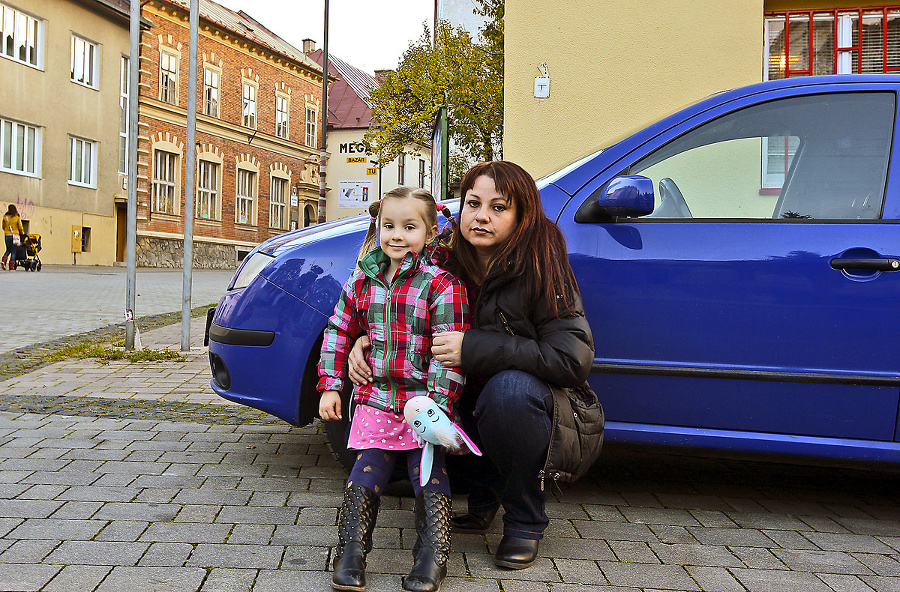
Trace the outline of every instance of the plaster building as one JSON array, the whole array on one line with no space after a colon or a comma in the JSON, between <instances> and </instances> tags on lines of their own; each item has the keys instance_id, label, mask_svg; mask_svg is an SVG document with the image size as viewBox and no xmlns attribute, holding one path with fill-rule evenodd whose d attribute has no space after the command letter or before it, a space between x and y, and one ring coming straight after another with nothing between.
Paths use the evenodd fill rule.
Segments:
<instances>
[{"instance_id":1,"label":"plaster building","mask_svg":"<svg viewBox=\"0 0 900 592\"><path fill-rule=\"evenodd\" d=\"M373 120L368 100L370 93L378 84L375 77L349 64L329 53L329 76L334 75L336 80L329 85L327 147L329 156L327 181L329 187L326 197L326 220L332 220L357 215L364 212L372 200L378 200L384 193L402 185L431 189L431 147L409 147L409 152L391 161L380 164L377 155L366 154L362 140L369 127L378 123ZM323 61L323 51L315 49L312 41L306 40L304 48L319 66Z\"/></svg>"},{"instance_id":2,"label":"plaster building","mask_svg":"<svg viewBox=\"0 0 900 592\"><path fill-rule=\"evenodd\" d=\"M0 87L0 203L4 212L8 203L16 204L27 232L42 235L41 259L46 263L90 265L110 265L115 261L117 225L115 199L124 199L124 150L120 128L120 103L124 94L129 51L129 6L127 0L0 0L0 78L5 82Z\"/></svg>"},{"instance_id":3,"label":"plaster building","mask_svg":"<svg viewBox=\"0 0 900 592\"><path fill-rule=\"evenodd\" d=\"M623 0L592 1L580 0L549 4L534 0L506 0L505 37L504 157L521 164L537 178L549 173L683 107L716 92L769 79L814 74L900 71L900 8L869 1L852 3L827 0L718 0L678 5L658 0L637 4ZM547 80L546 98L540 90L538 77ZM775 160L777 147L770 146L771 155Z\"/></svg>"},{"instance_id":4,"label":"plaster building","mask_svg":"<svg viewBox=\"0 0 900 592\"><path fill-rule=\"evenodd\" d=\"M232 267L257 244L270 237L316 221L319 188L318 155L322 70L311 59L243 12L234 12L210 0L200 0L198 55L198 99L194 221L194 264L198 267ZM141 12L153 27L142 35L139 101L137 245L137 264L144 266L181 266L183 255L184 204L183 186L185 175L188 84L189 0L148 0Z\"/></svg>"}]
</instances>

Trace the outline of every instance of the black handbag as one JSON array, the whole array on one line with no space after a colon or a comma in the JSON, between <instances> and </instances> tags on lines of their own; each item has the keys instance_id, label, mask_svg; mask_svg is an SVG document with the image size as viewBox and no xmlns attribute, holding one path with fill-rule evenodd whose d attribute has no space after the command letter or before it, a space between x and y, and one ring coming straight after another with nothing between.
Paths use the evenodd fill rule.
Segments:
<instances>
[{"instance_id":1,"label":"black handbag","mask_svg":"<svg viewBox=\"0 0 900 592\"><path fill-rule=\"evenodd\" d=\"M599 456L602 447L605 421L603 409L596 395L587 384L577 388L567 388L551 387L554 404L550 442L544 467L539 474L543 491L545 479L550 479L553 483L564 482L570 483L575 481L587 472Z\"/></svg>"}]
</instances>

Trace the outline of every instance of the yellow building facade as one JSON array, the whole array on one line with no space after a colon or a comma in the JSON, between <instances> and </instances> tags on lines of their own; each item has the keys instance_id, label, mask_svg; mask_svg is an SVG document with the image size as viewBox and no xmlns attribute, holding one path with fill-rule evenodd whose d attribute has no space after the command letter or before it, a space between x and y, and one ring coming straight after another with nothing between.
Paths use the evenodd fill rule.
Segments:
<instances>
[{"instance_id":1,"label":"yellow building facade","mask_svg":"<svg viewBox=\"0 0 900 592\"><path fill-rule=\"evenodd\" d=\"M710 94L776 77L839 72L843 53L852 72L887 71L900 66L900 8L872 2L853 3L774 0L710 0L702 3L653 0L637 3L620 0L572 0L550 4L533 0L507 0L505 18L504 158L519 163L538 179ZM882 49L888 59L878 62ZM785 57L785 36L790 42Z\"/></svg>"},{"instance_id":2,"label":"yellow building facade","mask_svg":"<svg viewBox=\"0 0 900 592\"><path fill-rule=\"evenodd\" d=\"M45 263L92 265L113 265L116 257L116 231L115 198L125 198L124 176L119 173L119 103L122 92L121 79L130 49L128 4L114 0L0 0L3 41L0 59L0 139L0 203L5 211L7 203L16 204L28 232L42 235L41 259Z\"/></svg>"}]
</instances>

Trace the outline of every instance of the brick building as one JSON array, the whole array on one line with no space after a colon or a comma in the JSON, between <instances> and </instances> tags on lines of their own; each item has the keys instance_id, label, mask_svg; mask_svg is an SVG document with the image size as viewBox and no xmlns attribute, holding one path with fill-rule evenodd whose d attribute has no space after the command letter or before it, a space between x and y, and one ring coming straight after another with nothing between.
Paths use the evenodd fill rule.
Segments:
<instances>
[{"instance_id":1,"label":"brick building","mask_svg":"<svg viewBox=\"0 0 900 592\"><path fill-rule=\"evenodd\" d=\"M194 263L196 267L231 267L259 242L315 220L319 189L318 152L322 74L321 67L242 11L234 12L209 0L201 0L198 49L197 128L194 222ZM184 191L186 156L189 20L189 0L151 0L142 6L142 15L151 25L141 39L137 188L137 262L138 266L179 267L183 261Z\"/></svg>"}]
</instances>

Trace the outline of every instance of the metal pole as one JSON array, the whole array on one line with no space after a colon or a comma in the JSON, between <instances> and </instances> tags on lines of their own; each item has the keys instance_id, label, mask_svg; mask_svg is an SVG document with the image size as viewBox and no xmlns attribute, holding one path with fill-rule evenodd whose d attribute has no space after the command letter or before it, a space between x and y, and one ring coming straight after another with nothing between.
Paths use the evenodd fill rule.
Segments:
<instances>
[{"instance_id":1,"label":"metal pole","mask_svg":"<svg viewBox=\"0 0 900 592\"><path fill-rule=\"evenodd\" d=\"M128 160L127 164L128 186L126 245L126 281L125 326L126 330L125 343L126 350L130 351L134 349L135 337L135 328L134 317L136 286L136 248L137 174L136 170L138 135L138 116L139 74L141 3L136 0L131 2L130 11L130 44L128 90Z\"/></svg>"},{"instance_id":2,"label":"metal pole","mask_svg":"<svg viewBox=\"0 0 900 592\"><path fill-rule=\"evenodd\" d=\"M328 41L329 19L329 0L324 0L324 29L323 62L322 107L320 114L321 135L320 156L320 190L318 204L318 223L322 223L326 221L326 180L327 166L326 159L327 155L326 148L326 144L328 109L327 105L328 85L328 70L329 58Z\"/></svg>"},{"instance_id":3,"label":"metal pole","mask_svg":"<svg viewBox=\"0 0 900 592\"><path fill-rule=\"evenodd\" d=\"M198 52L199 0L191 0L189 19L189 66L186 159L184 223L184 248L181 332L181 351L190 351L190 333L192 278L192 256L196 155L196 124L197 114Z\"/></svg>"}]
</instances>

